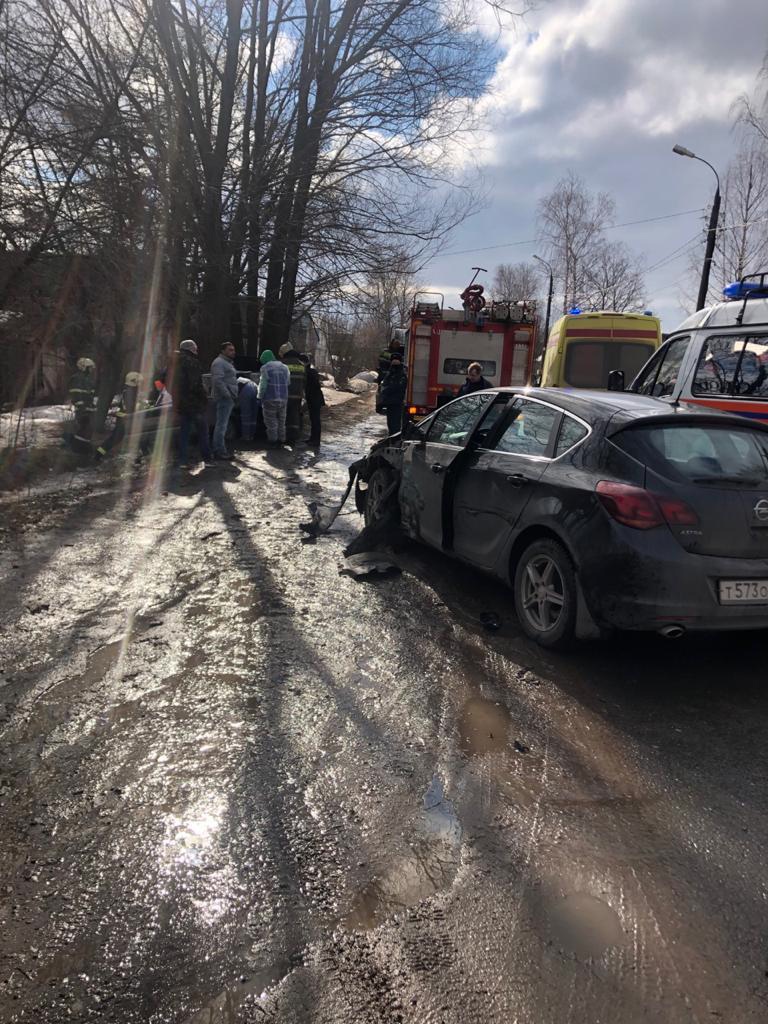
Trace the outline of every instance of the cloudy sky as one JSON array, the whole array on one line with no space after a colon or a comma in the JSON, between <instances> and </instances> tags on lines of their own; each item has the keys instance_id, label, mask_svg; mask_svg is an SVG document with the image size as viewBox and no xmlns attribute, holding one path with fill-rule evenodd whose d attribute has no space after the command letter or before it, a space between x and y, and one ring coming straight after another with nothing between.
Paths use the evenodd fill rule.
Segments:
<instances>
[{"instance_id":1,"label":"cloudy sky","mask_svg":"<svg viewBox=\"0 0 768 1024\"><path fill-rule=\"evenodd\" d=\"M665 220L614 229L609 234L644 255L648 269L665 259L699 232L702 214L695 212L711 203L715 180L708 167L670 152L677 141L709 160L723 173L739 142L732 128L732 103L743 93L753 93L768 45L768 5L765 0L541 0L536 11L501 36L504 55L478 108L482 125L475 154L489 190L489 204L457 229L445 249L420 275L424 284L446 292L446 304L458 305L457 297L476 264L492 270L499 263L529 259L536 250L536 202L571 168L592 188L609 192L615 197L618 223L683 213ZM662 317L663 329L672 330L682 318L688 259L685 251L646 275L649 307Z\"/></svg>"}]
</instances>

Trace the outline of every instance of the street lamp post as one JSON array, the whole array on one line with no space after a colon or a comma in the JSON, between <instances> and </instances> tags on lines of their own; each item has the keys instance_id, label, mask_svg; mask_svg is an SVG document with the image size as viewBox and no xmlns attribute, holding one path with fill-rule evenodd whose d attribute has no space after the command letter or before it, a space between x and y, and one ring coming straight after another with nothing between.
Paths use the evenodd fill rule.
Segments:
<instances>
[{"instance_id":1,"label":"street lamp post","mask_svg":"<svg viewBox=\"0 0 768 1024\"><path fill-rule=\"evenodd\" d=\"M548 335L550 318L553 295L553 269L550 264L535 254L532 257L548 269L549 273L548 295L545 319L545 325L544 330L542 352L546 346L548 339Z\"/></svg>"},{"instance_id":2,"label":"street lamp post","mask_svg":"<svg viewBox=\"0 0 768 1024\"><path fill-rule=\"evenodd\" d=\"M716 191L710 217L703 265L697 302L697 310L703 309L706 304L711 266L716 240L721 200L720 191L720 181L718 173L712 164L697 155L683 146L677 144L672 148L675 154L694 159L707 165L715 175L717 183Z\"/></svg>"}]
</instances>

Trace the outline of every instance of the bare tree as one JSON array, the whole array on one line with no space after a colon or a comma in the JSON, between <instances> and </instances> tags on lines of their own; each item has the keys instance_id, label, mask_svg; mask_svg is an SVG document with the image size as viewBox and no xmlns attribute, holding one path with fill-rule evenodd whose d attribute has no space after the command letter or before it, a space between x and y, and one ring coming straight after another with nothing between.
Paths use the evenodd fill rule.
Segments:
<instances>
[{"instance_id":1,"label":"bare tree","mask_svg":"<svg viewBox=\"0 0 768 1024\"><path fill-rule=\"evenodd\" d=\"M590 259L585 268L583 290L580 300L585 307L595 310L634 311L643 310L645 303L645 287L641 263L638 257L622 242L601 242L590 251Z\"/></svg>"},{"instance_id":2,"label":"bare tree","mask_svg":"<svg viewBox=\"0 0 768 1024\"><path fill-rule=\"evenodd\" d=\"M721 210L710 278L708 302L720 302L724 286L747 274L761 271L768 266L768 143L750 129L747 134L737 155L728 168L723 180ZM703 244L689 253L685 296L691 309L701 276Z\"/></svg>"},{"instance_id":3,"label":"bare tree","mask_svg":"<svg viewBox=\"0 0 768 1024\"><path fill-rule=\"evenodd\" d=\"M578 305L585 293L586 283L593 256L602 242L603 231L614 221L615 202L606 192L592 193L572 171L563 178L559 180L552 191L539 202L538 211L539 231L552 261L557 269L562 288L564 313L570 305Z\"/></svg>"},{"instance_id":4,"label":"bare tree","mask_svg":"<svg viewBox=\"0 0 768 1024\"><path fill-rule=\"evenodd\" d=\"M505 302L512 302L527 299L536 299L541 287L541 271L534 262L519 262L514 264L500 264L495 268L493 280L493 298Z\"/></svg>"}]
</instances>

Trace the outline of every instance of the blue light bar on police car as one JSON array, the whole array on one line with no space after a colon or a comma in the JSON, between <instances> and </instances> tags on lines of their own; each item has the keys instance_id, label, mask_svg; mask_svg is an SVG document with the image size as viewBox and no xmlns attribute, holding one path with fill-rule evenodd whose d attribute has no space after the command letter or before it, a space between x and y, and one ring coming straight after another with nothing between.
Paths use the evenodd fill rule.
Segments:
<instances>
[{"instance_id":1,"label":"blue light bar on police car","mask_svg":"<svg viewBox=\"0 0 768 1024\"><path fill-rule=\"evenodd\" d=\"M726 299L742 299L749 298L768 297L768 284L752 281L738 281L727 285L723 290L723 294Z\"/></svg>"}]
</instances>

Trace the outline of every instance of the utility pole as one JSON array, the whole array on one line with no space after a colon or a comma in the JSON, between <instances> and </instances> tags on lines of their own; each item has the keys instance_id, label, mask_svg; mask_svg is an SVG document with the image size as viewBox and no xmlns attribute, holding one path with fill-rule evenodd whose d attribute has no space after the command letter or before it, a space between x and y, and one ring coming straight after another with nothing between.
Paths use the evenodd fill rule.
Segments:
<instances>
[{"instance_id":1,"label":"utility pole","mask_svg":"<svg viewBox=\"0 0 768 1024\"><path fill-rule=\"evenodd\" d=\"M719 175L715 168L707 161L681 145L677 144L673 147L673 152L679 155L694 159L707 165L712 171L716 177L717 185L710 215L705 252L696 309L700 310L706 305L711 267L716 241L721 200Z\"/></svg>"},{"instance_id":2,"label":"utility pole","mask_svg":"<svg viewBox=\"0 0 768 1024\"><path fill-rule=\"evenodd\" d=\"M553 267L546 261L534 254L533 258L547 268L549 273L548 286L548 294L543 335L543 342L539 346L542 356L547 344L551 310L553 295L553 282L554 278L553 271ZM534 359L534 365L536 365L536 356Z\"/></svg>"}]
</instances>

